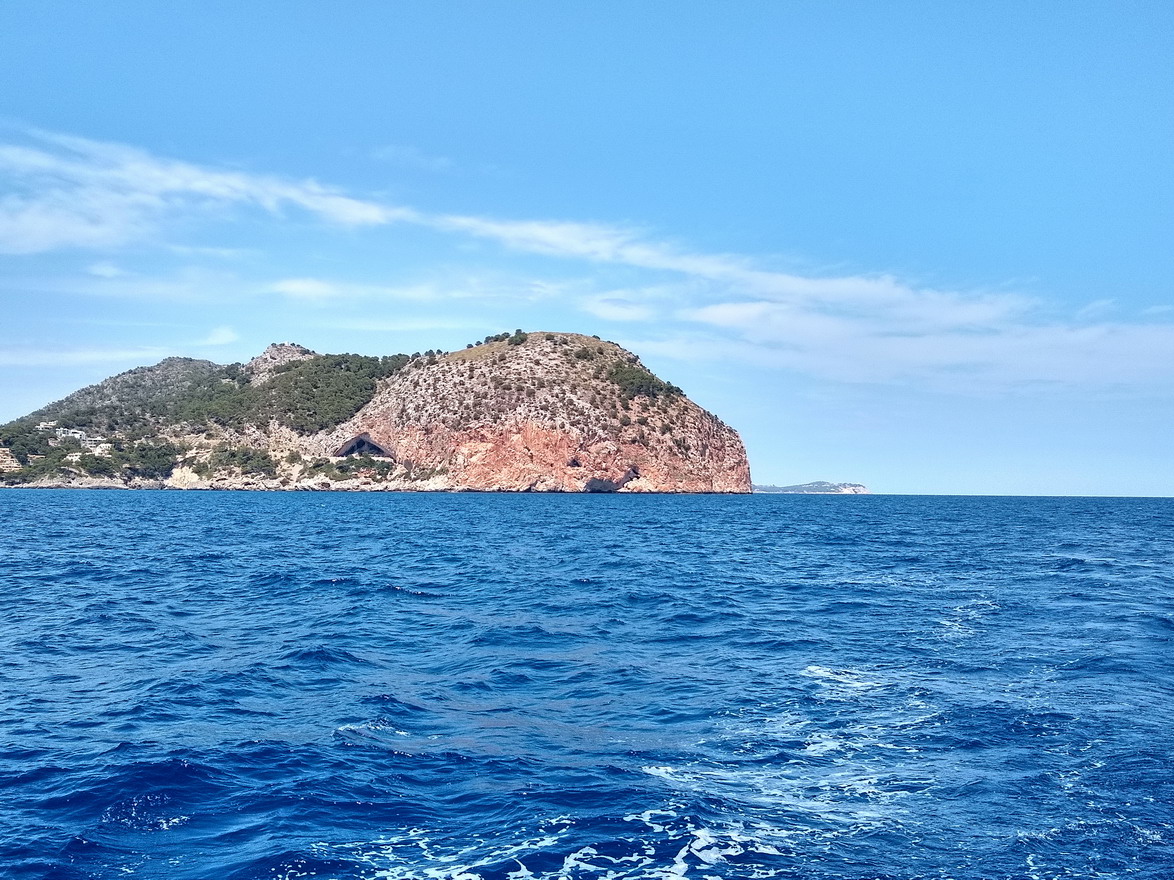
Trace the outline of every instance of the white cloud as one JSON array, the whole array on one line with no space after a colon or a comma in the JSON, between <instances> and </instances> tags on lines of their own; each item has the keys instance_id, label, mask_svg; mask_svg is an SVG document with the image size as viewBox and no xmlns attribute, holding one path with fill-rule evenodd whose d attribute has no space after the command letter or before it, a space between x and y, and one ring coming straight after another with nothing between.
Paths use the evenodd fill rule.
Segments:
<instances>
[{"instance_id":1,"label":"white cloud","mask_svg":"<svg viewBox=\"0 0 1174 880\"><path fill-rule=\"evenodd\" d=\"M353 331L389 333L430 331L435 330L464 330L481 328L487 323L483 320L443 319L397 319L388 320L380 319L360 319L332 321L322 325L335 329Z\"/></svg>"},{"instance_id":2,"label":"white cloud","mask_svg":"<svg viewBox=\"0 0 1174 880\"><path fill-rule=\"evenodd\" d=\"M742 343L746 358L834 380L854 382L912 382L933 387L970 390L1032 385L1120 387L1146 385L1168 385L1174 378L1174 324L1113 323L1089 324L995 320L982 324L937 321L907 326L886 316L838 314L766 301L720 303L695 309L685 316L695 323L732 332Z\"/></svg>"},{"instance_id":3,"label":"white cloud","mask_svg":"<svg viewBox=\"0 0 1174 880\"><path fill-rule=\"evenodd\" d=\"M640 303L626 297L603 294L586 298L581 303L583 309L589 313L605 320L621 322L632 321L648 321L656 314L655 310L648 305Z\"/></svg>"},{"instance_id":4,"label":"white cloud","mask_svg":"<svg viewBox=\"0 0 1174 880\"><path fill-rule=\"evenodd\" d=\"M366 284L311 278L288 278L269 284L267 290L295 299L307 301L319 301L341 299L378 299L428 301L440 298L444 295L437 287L428 284L397 286Z\"/></svg>"},{"instance_id":5,"label":"white cloud","mask_svg":"<svg viewBox=\"0 0 1174 880\"><path fill-rule=\"evenodd\" d=\"M588 313L605 320L619 322L648 322L661 315L666 308L671 310L697 296L705 294L695 285L681 283L673 285L653 285L637 288L620 288L584 296L579 301L579 307Z\"/></svg>"},{"instance_id":6,"label":"white cloud","mask_svg":"<svg viewBox=\"0 0 1174 880\"><path fill-rule=\"evenodd\" d=\"M350 197L314 181L289 181L276 177L205 168L190 163L160 158L133 147L35 131L28 133L34 146L0 144L0 174L10 191L0 199L0 253L36 253L67 247L110 247L149 237L166 217L227 205L253 206L275 214L292 207L303 210L329 223L345 226L378 225L415 218L410 210Z\"/></svg>"},{"instance_id":7,"label":"white cloud","mask_svg":"<svg viewBox=\"0 0 1174 880\"><path fill-rule=\"evenodd\" d=\"M343 295L342 287L337 284L311 278L292 278L280 280L270 285L270 290L296 299L313 300L331 299Z\"/></svg>"},{"instance_id":8,"label":"white cloud","mask_svg":"<svg viewBox=\"0 0 1174 880\"><path fill-rule=\"evenodd\" d=\"M387 285L318 278L286 278L264 285L264 291L307 302L324 302L344 299L384 300L432 303L448 300L505 301L538 301L564 295L568 289L568 285L524 278L513 278L470 274L446 280L435 280L413 284Z\"/></svg>"},{"instance_id":9,"label":"white cloud","mask_svg":"<svg viewBox=\"0 0 1174 880\"><path fill-rule=\"evenodd\" d=\"M1117 305L1114 299L1103 298L1089 303L1078 310L1074 316L1077 321L1090 321L1103 320L1113 313L1116 309Z\"/></svg>"},{"instance_id":10,"label":"white cloud","mask_svg":"<svg viewBox=\"0 0 1174 880\"><path fill-rule=\"evenodd\" d=\"M90 277L79 279L75 277L39 279L34 282L37 289L62 295L84 295L172 303L207 303L232 302L258 293L257 286L244 281L231 271L210 270L196 266L184 266L167 275L153 276L122 271L115 274L90 271ZM10 286L13 280L4 280L0 285Z\"/></svg>"},{"instance_id":11,"label":"white cloud","mask_svg":"<svg viewBox=\"0 0 1174 880\"><path fill-rule=\"evenodd\" d=\"M239 336L234 329L228 326L221 326L215 328L198 344L202 346L218 346L230 344L239 340Z\"/></svg>"}]
</instances>

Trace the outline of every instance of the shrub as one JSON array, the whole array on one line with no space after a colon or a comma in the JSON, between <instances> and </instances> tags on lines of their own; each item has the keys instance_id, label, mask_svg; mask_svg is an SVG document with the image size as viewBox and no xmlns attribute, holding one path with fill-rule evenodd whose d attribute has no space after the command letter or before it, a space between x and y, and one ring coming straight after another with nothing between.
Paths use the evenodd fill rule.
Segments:
<instances>
[{"instance_id":1,"label":"shrub","mask_svg":"<svg viewBox=\"0 0 1174 880\"><path fill-rule=\"evenodd\" d=\"M246 447L222 449L215 451L209 461L209 469L216 470L224 468L238 468L242 474L256 474L272 477L276 475L276 463L267 452Z\"/></svg>"},{"instance_id":2,"label":"shrub","mask_svg":"<svg viewBox=\"0 0 1174 880\"><path fill-rule=\"evenodd\" d=\"M617 362L610 368L607 377L618 386L627 400L640 395L652 398L681 395L682 391L679 387L662 381L647 370L635 364L624 362Z\"/></svg>"},{"instance_id":3,"label":"shrub","mask_svg":"<svg viewBox=\"0 0 1174 880\"><path fill-rule=\"evenodd\" d=\"M170 476L178 462L178 450L172 443L164 442L158 444L140 443L123 452L119 457L125 462L125 469L130 475L153 479L165 479Z\"/></svg>"},{"instance_id":4,"label":"shrub","mask_svg":"<svg viewBox=\"0 0 1174 880\"><path fill-rule=\"evenodd\" d=\"M110 457L85 454L78 459L78 466L93 476L114 476L118 471L118 467L115 461Z\"/></svg>"}]
</instances>

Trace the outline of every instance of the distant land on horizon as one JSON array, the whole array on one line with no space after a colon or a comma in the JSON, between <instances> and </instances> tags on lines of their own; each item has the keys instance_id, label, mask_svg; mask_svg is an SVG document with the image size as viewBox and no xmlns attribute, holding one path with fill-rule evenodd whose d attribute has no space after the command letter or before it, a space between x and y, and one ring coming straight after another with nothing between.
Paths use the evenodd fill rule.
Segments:
<instances>
[{"instance_id":1,"label":"distant land on horizon","mask_svg":"<svg viewBox=\"0 0 1174 880\"><path fill-rule=\"evenodd\" d=\"M491 336L451 353L437 350L381 357L319 354L295 343L276 343L244 365L175 357L119 374L0 427L0 483L36 487L204 489L749 493L752 485L744 446L736 431L688 399L681 389L656 377L632 354L614 343L583 334L514 331Z\"/></svg>"},{"instance_id":2,"label":"distant land on horizon","mask_svg":"<svg viewBox=\"0 0 1174 880\"><path fill-rule=\"evenodd\" d=\"M858 483L815 481L810 483L784 486L753 484L752 489L753 493L766 494L824 494L849 495L872 494L866 486Z\"/></svg>"}]
</instances>

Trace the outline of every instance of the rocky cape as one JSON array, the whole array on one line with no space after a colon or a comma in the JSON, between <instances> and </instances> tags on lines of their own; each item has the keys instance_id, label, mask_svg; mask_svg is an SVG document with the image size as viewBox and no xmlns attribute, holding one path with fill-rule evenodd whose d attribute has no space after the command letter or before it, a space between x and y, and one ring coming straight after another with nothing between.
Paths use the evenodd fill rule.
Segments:
<instances>
[{"instance_id":1,"label":"rocky cape","mask_svg":"<svg viewBox=\"0 0 1174 880\"><path fill-rule=\"evenodd\" d=\"M177 358L120 374L0 428L0 448L7 450L5 484L46 487L214 489L750 493L749 463L737 432L648 371L636 356L613 343L575 333L517 333L494 336L461 350L375 358L353 355L320 355L292 343L276 343L244 366Z\"/></svg>"}]
</instances>

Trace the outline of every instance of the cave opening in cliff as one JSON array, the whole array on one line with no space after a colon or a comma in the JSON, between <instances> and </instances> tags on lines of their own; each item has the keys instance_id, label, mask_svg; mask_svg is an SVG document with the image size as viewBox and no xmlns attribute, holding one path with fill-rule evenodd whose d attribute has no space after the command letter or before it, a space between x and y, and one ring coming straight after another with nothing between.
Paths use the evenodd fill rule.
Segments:
<instances>
[{"instance_id":1,"label":"cave opening in cliff","mask_svg":"<svg viewBox=\"0 0 1174 880\"><path fill-rule=\"evenodd\" d=\"M353 438L341 446L336 453L336 457L345 457L355 455L364 455L389 458L393 456L373 441L368 434L364 433Z\"/></svg>"}]
</instances>

